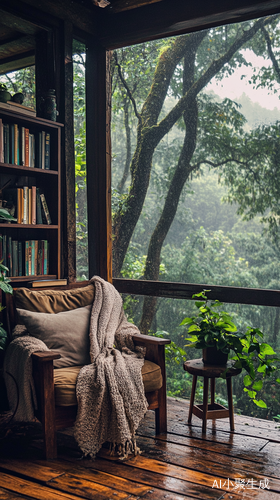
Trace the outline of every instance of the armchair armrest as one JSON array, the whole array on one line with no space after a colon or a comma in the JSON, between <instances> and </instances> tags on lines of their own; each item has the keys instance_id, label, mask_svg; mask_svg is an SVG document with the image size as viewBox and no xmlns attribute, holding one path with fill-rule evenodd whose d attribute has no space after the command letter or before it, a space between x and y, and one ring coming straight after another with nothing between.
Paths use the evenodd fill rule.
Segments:
<instances>
[{"instance_id":1,"label":"armchair armrest","mask_svg":"<svg viewBox=\"0 0 280 500\"><path fill-rule=\"evenodd\" d=\"M170 344L172 340L146 335L140 334L136 334L133 336L133 340L136 345L145 345L156 346Z\"/></svg>"},{"instance_id":2,"label":"armchair armrest","mask_svg":"<svg viewBox=\"0 0 280 500\"><path fill-rule=\"evenodd\" d=\"M34 352L32 355L33 360L36 360L36 362L41 363L45 363L49 361L53 361L53 360L61 358L61 355L53 352L51 351L36 351L38 352Z\"/></svg>"},{"instance_id":3,"label":"armchair armrest","mask_svg":"<svg viewBox=\"0 0 280 500\"><path fill-rule=\"evenodd\" d=\"M38 402L38 415L43 425L45 436L45 452L47 457L56 458L56 444L55 421L55 398L54 391L53 368L53 360L61 358L61 355L51 351L44 351L42 352L35 352L32 354L33 372L33 377L35 385Z\"/></svg>"}]
</instances>

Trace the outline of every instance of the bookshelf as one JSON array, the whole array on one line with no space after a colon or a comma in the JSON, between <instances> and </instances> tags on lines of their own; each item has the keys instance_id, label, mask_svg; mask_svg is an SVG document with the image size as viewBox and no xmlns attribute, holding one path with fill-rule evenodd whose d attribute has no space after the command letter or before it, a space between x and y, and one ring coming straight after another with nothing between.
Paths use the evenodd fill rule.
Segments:
<instances>
[{"instance_id":1,"label":"bookshelf","mask_svg":"<svg viewBox=\"0 0 280 500\"><path fill-rule=\"evenodd\" d=\"M0 256L2 259L5 247L7 267L11 267L12 271L9 275L15 286L38 279L61 279L61 132L62 124L12 110L0 108L0 203L8 201L8 206L14 205L15 209L14 217L17 218L17 222L0 222L0 234L3 238L0 242ZM49 141L49 169L44 168L44 157L42 169L42 148L42 131ZM33 161L34 166L23 165L27 159L26 150L31 145L30 136L32 136L34 150ZM43 194L47 203L51 222L47 223L42 201L38 200L34 194L34 185L36 189L37 197ZM5 132L4 125L12 132L15 124L17 125L19 140L11 139L9 133ZM28 130L29 144L23 144L24 130ZM29 195L29 208L24 199ZM8 161L5 151L9 146ZM27 220L22 213L27 210ZM27 163L31 163L31 154ZM36 219L34 219L34 206L35 208ZM31 197L35 196L36 202ZM12 152L13 147L17 149ZM7 243L11 242L12 247Z\"/></svg>"}]
</instances>

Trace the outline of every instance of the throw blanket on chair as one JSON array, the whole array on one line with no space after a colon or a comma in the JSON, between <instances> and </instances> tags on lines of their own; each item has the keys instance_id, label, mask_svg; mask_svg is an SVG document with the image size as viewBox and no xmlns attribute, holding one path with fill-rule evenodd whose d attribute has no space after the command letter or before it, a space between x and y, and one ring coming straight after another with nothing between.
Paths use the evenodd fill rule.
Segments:
<instances>
[{"instance_id":1,"label":"throw blanket on chair","mask_svg":"<svg viewBox=\"0 0 280 500\"><path fill-rule=\"evenodd\" d=\"M37 402L32 372L32 362L31 357L32 353L36 352L49 350L45 344L39 339L24 335L14 339L9 345L7 349L4 361L4 376L10 408L11 411L15 412L14 421L23 422L33 421L35 419L34 412L37 408ZM26 329L21 325L17 325L12 333L16 336L23 333L27 333Z\"/></svg>"},{"instance_id":2,"label":"throw blanket on chair","mask_svg":"<svg viewBox=\"0 0 280 500\"><path fill-rule=\"evenodd\" d=\"M95 286L95 298L91 312L90 327L90 350L91 364L83 367L79 374L76 387L76 391L78 403L78 413L75 425L75 437L84 455L94 458L104 442L109 441L113 452L117 452L124 459L130 452L139 453L135 438L136 429L147 411L148 405L145 395L141 372L144 361L143 350L134 346L132 336L140 331L136 326L128 322L124 314L121 297L113 286L99 277L93 277L91 281Z\"/></svg>"}]
</instances>

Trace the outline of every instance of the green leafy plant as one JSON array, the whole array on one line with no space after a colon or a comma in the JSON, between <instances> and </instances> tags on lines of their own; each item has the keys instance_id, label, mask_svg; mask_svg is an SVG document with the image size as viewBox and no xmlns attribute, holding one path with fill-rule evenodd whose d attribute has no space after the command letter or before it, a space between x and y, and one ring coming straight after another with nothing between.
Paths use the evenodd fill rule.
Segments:
<instances>
[{"instance_id":1,"label":"green leafy plant","mask_svg":"<svg viewBox=\"0 0 280 500\"><path fill-rule=\"evenodd\" d=\"M0 288L4 293L8 293L12 294L13 293L13 289L11 285L9 284L10 280L5 275L8 270L8 268L7 267L3 265L3 261L0 261ZM3 327L3 323L0 323L0 350L4 350L6 346L7 342L7 333L5 329ZM0 302L0 311L1 313L4 309L4 308Z\"/></svg>"},{"instance_id":2,"label":"green leafy plant","mask_svg":"<svg viewBox=\"0 0 280 500\"><path fill-rule=\"evenodd\" d=\"M6 84L2 83L0 83L0 90L4 91L8 89L7 88Z\"/></svg>"},{"instance_id":3,"label":"green leafy plant","mask_svg":"<svg viewBox=\"0 0 280 500\"><path fill-rule=\"evenodd\" d=\"M13 221L15 222L18 220L12 216L6 209L1 207L0 210L0 221L5 221L9 222Z\"/></svg>"},{"instance_id":4,"label":"green leafy plant","mask_svg":"<svg viewBox=\"0 0 280 500\"><path fill-rule=\"evenodd\" d=\"M234 360L233 366L247 372L243 379L244 385L244 390L252 401L258 406L262 408L267 408L266 403L260 399L256 399L257 392L262 390L264 378L268 377L278 369L277 364L280 360L271 346L263 340L264 335L259 329L248 326L245 332L239 332L231 317L228 313L218 310L223 305L219 300L209 301L206 294L211 290L203 290L202 292L193 295L193 299L198 299L195 304L199 312L194 316L185 318L181 323L181 326L186 325L191 336L185 339L191 342L185 347L194 347L198 349L203 349L209 347L216 347L217 350L229 355L233 353L230 359ZM226 369L221 377L226 377ZM280 384L280 377L275 381Z\"/></svg>"}]
</instances>

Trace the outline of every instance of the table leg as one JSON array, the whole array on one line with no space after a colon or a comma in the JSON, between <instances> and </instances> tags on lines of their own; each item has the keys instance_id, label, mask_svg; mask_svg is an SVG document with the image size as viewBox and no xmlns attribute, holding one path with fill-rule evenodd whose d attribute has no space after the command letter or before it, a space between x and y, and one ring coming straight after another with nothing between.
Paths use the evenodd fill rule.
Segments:
<instances>
[{"instance_id":1,"label":"table leg","mask_svg":"<svg viewBox=\"0 0 280 500\"><path fill-rule=\"evenodd\" d=\"M232 390L231 377L227 377L226 379L227 385L228 403L229 409L230 429L232 431L234 431L234 420L233 405L232 394Z\"/></svg>"},{"instance_id":2,"label":"table leg","mask_svg":"<svg viewBox=\"0 0 280 500\"><path fill-rule=\"evenodd\" d=\"M211 404L212 406L215 402L215 378L211 378Z\"/></svg>"},{"instance_id":3,"label":"table leg","mask_svg":"<svg viewBox=\"0 0 280 500\"><path fill-rule=\"evenodd\" d=\"M195 395L197 379L197 376L195 375L193 376L192 389L190 401L189 414L188 421L188 425L192 424L191 423L192 418L193 410Z\"/></svg>"},{"instance_id":4,"label":"table leg","mask_svg":"<svg viewBox=\"0 0 280 500\"><path fill-rule=\"evenodd\" d=\"M207 416L208 408L208 397L209 383L209 379L208 377L204 377L203 399L203 419L202 432L205 433L206 433Z\"/></svg>"}]
</instances>

